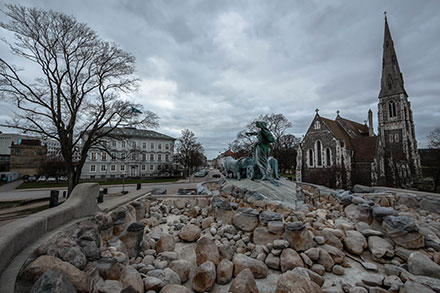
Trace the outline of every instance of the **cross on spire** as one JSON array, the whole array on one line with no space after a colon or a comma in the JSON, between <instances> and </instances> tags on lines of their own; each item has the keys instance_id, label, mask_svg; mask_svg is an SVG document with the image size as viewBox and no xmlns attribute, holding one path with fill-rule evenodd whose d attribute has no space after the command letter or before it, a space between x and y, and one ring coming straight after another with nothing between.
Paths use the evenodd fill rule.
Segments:
<instances>
[{"instance_id":1,"label":"cross on spire","mask_svg":"<svg viewBox=\"0 0 440 293\"><path fill-rule=\"evenodd\" d=\"M319 110L317 107L315 110L316 114L318 114Z\"/></svg>"}]
</instances>

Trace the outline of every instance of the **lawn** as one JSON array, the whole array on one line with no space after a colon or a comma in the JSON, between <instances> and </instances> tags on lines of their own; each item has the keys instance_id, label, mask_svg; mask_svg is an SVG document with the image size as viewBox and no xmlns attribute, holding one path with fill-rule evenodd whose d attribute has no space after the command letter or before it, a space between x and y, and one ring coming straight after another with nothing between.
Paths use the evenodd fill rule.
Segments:
<instances>
[{"instance_id":1,"label":"lawn","mask_svg":"<svg viewBox=\"0 0 440 293\"><path fill-rule=\"evenodd\" d=\"M67 187L67 182L52 183L46 182L31 182L23 183L16 188L19 189L23 189L44 188ZM170 177L166 178L155 178L133 179L125 179L125 184L150 183L158 183L175 182L182 178L176 177ZM93 181L89 180L87 181L83 181L80 183L89 182L95 182L101 185L119 185L124 183L122 178L116 179L109 179L105 181Z\"/></svg>"},{"instance_id":2,"label":"lawn","mask_svg":"<svg viewBox=\"0 0 440 293\"><path fill-rule=\"evenodd\" d=\"M296 176L295 174L280 174L281 177L286 177L284 178L293 177L293 180L295 180Z\"/></svg>"}]
</instances>

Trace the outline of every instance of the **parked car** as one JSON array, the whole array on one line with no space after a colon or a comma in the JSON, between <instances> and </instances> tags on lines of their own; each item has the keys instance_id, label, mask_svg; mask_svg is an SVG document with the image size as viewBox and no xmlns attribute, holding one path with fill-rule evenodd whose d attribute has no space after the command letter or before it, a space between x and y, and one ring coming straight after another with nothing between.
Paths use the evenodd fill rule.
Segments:
<instances>
[{"instance_id":1,"label":"parked car","mask_svg":"<svg viewBox=\"0 0 440 293\"><path fill-rule=\"evenodd\" d=\"M201 170L194 174L195 177L205 177L208 173L208 171L204 169Z\"/></svg>"},{"instance_id":2,"label":"parked car","mask_svg":"<svg viewBox=\"0 0 440 293\"><path fill-rule=\"evenodd\" d=\"M30 176L23 182L29 182L30 183L38 181L36 180L38 179L34 176Z\"/></svg>"},{"instance_id":3,"label":"parked car","mask_svg":"<svg viewBox=\"0 0 440 293\"><path fill-rule=\"evenodd\" d=\"M37 182L45 182L47 180L46 176L40 176L37 180Z\"/></svg>"},{"instance_id":4,"label":"parked car","mask_svg":"<svg viewBox=\"0 0 440 293\"><path fill-rule=\"evenodd\" d=\"M58 181L67 181L68 180L67 176L59 176L58 179Z\"/></svg>"},{"instance_id":5,"label":"parked car","mask_svg":"<svg viewBox=\"0 0 440 293\"><path fill-rule=\"evenodd\" d=\"M47 182L53 182L51 183L56 182L57 182L57 179L54 177L48 177L46 181Z\"/></svg>"},{"instance_id":6,"label":"parked car","mask_svg":"<svg viewBox=\"0 0 440 293\"><path fill-rule=\"evenodd\" d=\"M24 175L22 178L23 181L26 182L27 182L27 181L30 176L28 175Z\"/></svg>"}]
</instances>

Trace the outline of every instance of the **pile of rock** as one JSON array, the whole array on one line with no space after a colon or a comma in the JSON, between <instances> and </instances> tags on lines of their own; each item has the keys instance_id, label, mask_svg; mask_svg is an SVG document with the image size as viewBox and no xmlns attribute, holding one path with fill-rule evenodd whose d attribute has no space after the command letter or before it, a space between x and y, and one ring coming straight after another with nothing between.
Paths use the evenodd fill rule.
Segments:
<instances>
[{"instance_id":1,"label":"pile of rock","mask_svg":"<svg viewBox=\"0 0 440 293\"><path fill-rule=\"evenodd\" d=\"M318 199L309 200L297 210L254 193L235 188L210 199L206 197L189 197L161 199L146 199L133 202L108 213L97 213L93 218L83 221L56 235L39 246L20 274L20 278L31 281L35 290L53 280L62 280L59 286L70 292L78 291L113 292L227 292L403 292L440 292L440 215L404 205L401 198L396 206L390 196L373 200L369 197L357 196L345 191L322 192ZM263 284L276 277L269 291Z\"/></svg>"}]
</instances>

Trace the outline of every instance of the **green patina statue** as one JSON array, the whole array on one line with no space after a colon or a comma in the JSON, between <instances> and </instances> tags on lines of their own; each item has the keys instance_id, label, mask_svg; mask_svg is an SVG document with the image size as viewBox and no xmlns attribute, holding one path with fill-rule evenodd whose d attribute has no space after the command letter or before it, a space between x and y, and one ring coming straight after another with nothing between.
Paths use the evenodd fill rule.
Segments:
<instances>
[{"instance_id":1,"label":"green patina statue","mask_svg":"<svg viewBox=\"0 0 440 293\"><path fill-rule=\"evenodd\" d=\"M275 140L275 139L267 127L267 123L263 121L257 121L256 126L260 130L257 132L247 132L246 134L250 136L255 134L257 137L257 141L255 145L254 155L255 163L258 168L257 172L255 172L260 174L251 174L254 176L247 176L257 179L265 180L269 180L273 182L272 174L269 174L269 154L270 146Z\"/></svg>"}]
</instances>

